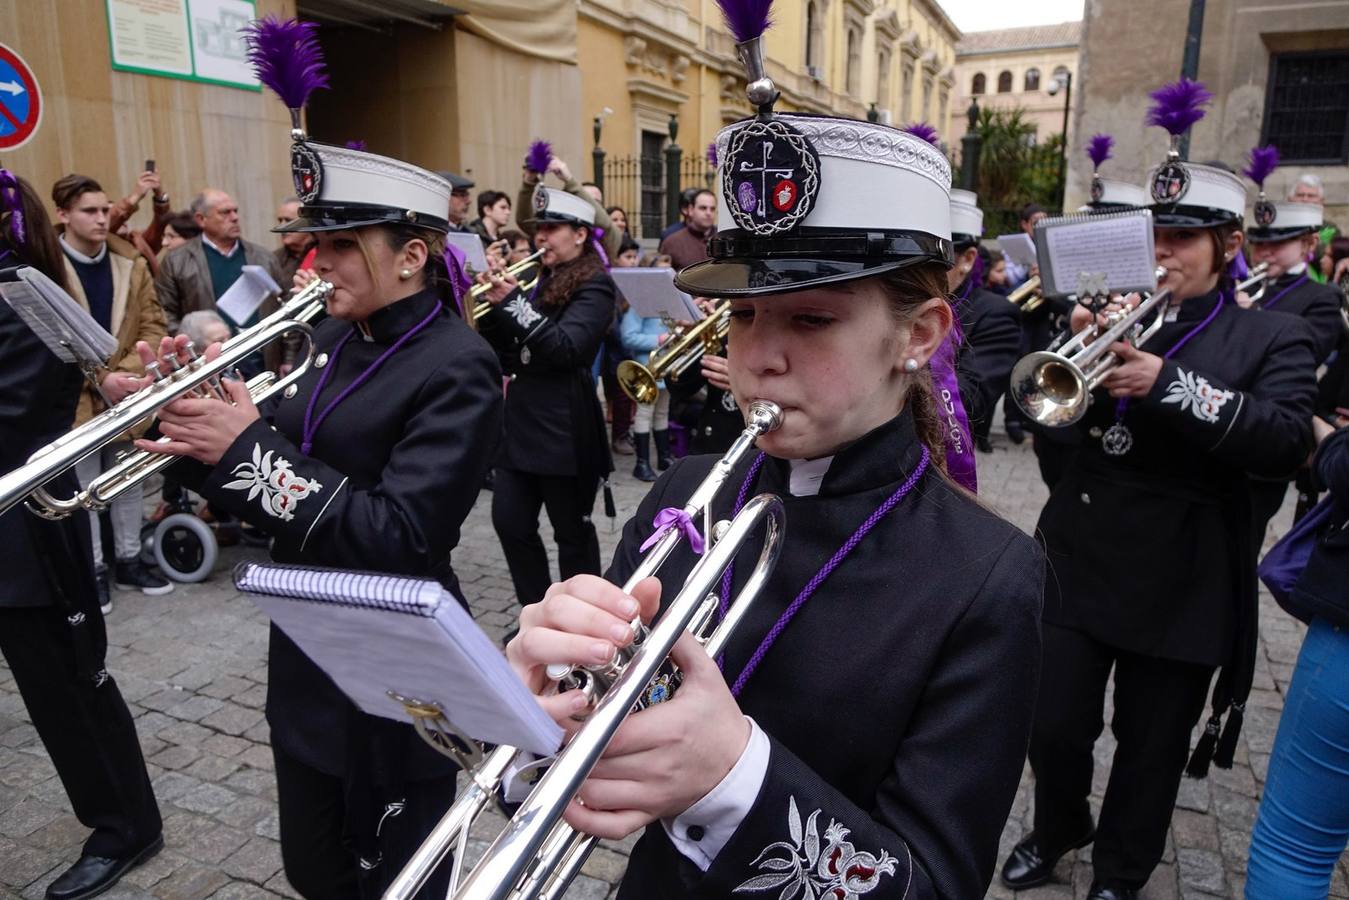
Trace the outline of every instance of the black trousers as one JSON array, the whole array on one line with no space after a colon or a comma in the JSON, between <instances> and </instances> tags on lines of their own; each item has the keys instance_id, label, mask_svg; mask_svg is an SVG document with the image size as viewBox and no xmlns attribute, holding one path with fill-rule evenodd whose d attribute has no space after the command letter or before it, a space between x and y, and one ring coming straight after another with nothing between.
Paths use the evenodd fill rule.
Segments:
<instances>
[{"instance_id":1,"label":"black trousers","mask_svg":"<svg viewBox=\"0 0 1349 900\"><path fill-rule=\"evenodd\" d=\"M347 787L343 779L323 773L272 745L277 780L280 840L285 874L295 891L309 900L377 900L453 803L456 785L454 776L407 782L403 810L382 820L378 836L382 858L374 868L362 869L355 849L346 841ZM453 863L448 856L418 893L418 898L445 898Z\"/></svg>"},{"instance_id":2,"label":"black trousers","mask_svg":"<svg viewBox=\"0 0 1349 900\"><path fill-rule=\"evenodd\" d=\"M1032 444L1042 479L1051 492L1062 477L1078 448L1078 444L1051 440L1037 431L1032 433Z\"/></svg>"},{"instance_id":3,"label":"black trousers","mask_svg":"<svg viewBox=\"0 0 1349 900\"><path fill-rule=\"evenodd\" d=\"M597 534L591 518L599 482L596 476L549 476L498 468L496 472L492 509L493 525L502 544L519 603L525 605L541 601L552 581L546 551L537 526L540 508L546 508L558 548L559 569L563 580L578 574L598 574L602 572Z\"/></svg>"},{"instance_id":4,"label":"black trousers","mask_svg":"<svg viewBox=\"0 0 1349 900\"><path fill-rule=\"evenodd\" d=\"M69 797L74 813L82 824L94 830L83 846L84 855L120 858L141 850L161 834L162 822L130 712L113 678L101 672L101 683L78 669L72 629L61 607L45 606L24 608L0 608L0 649L12 672L33 723ZM95 604L78 628L86 628L99 667L106 653L106 630Z\"/></svg>"},{"instance_id":5,"label":"black trousers","mask_svg":"<svg viewBox=\"0 0 1349 900\"><path fill-rule=\"evenodd\" d=\"M1105 689L1112 667L1115 679L1113 731L1118 743L1103 802L1092 855L1096 879L1142 889L1162 855L1180 781L1189 754L1191 730L1203 711L1214 667L1145 656L1113 648L1077 631L1045 623L1043 627L1043 667L1029 757L1035 776L1035 832L1044 848L1062 849L1084 836L1091 825L1088 801L1093 775L1093 745L1102 731Z\"/></svg>"}]
</instances>

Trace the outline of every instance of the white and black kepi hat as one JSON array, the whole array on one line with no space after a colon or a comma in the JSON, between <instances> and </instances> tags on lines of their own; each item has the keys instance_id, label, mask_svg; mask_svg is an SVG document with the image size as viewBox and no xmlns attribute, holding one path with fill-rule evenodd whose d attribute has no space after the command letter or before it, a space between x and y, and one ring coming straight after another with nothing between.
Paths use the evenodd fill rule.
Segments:
<instances>
[{"instance_id":1,"label":"white and black kepi hat","mask_svg":"<svg viewBox=\"0 0 1349 900\"><path fill-rule=\"evenodd\" d=\"M567 192L539 186L533 195L534 209L534 222L539 223L555 222L594 227L595 221L595 207L587 200Z\"/></svg>"},{"instance_id":2,"label":"white and black kepi hat","mask_svg":"<svg viewBox=\"0 0 1349 900\"><path fill-rule=\"evenodd\" d=\"M1247 240L1254 243L1284 241L1320 231L1324 223L1322 206L1315 204L1287 202L1270 203L1268 216L1260 216L1257 220L1257 225L1246 230Z\"/></svg>"},{"instance_id":3,"label":"white and black kepi hat","mask_svg":"<svg viewBox=\"0 0 1349 900\"><path fill-rule=\"evenodd\" d=\"M449 181L433 172L399 160L365 151L301 140L292 145L292 176L301 207L298 219L273 230L279 232L315 232L353 228L377 224L413 225L443 232L448 230L447 212L452 188Z\"/></svg>"},{"instance_id":4,"label":"white and black kepi hat","mask_svg":"<svg viewBox=\"0 0 1349 900\"><path fill-rule=\"evenodd\" d=\"M978 204L977 195L973 192L961 189L951 189L950 194L951 224L952 241L956 247L966 247L979 241L983 234L983 213Z\"/></svg>"},{"instance_id":5,"label":"white and black kepi hat","mask_svg":"<svg viewBox=\"0 0 1349 900\"><path fill-rule=\"evenodd\" d=\"M1178 148L1182 136L1205 115L1205 108L1214 96L1200 83L1183 78L1150 93L1154 102L1148 113L1147 124L1164 128L1170 136L1170 147L1165 161L1150 172L1147 183L1155 227L1211 227L1241 221L1245 207L1245 186L1238 175L1217 166L1197 164L1182 160Z\"/></svg>"},{"instance_id":6,"label":"white and black kepi hat","mask_svg":"<svg viewBox=\"0 0 1349 900\"><path fill-rule=\"evenodd\" d=\"M1116 212L1132 209L1146 208L1150 202L1147 193L1141 186L1115 179L1104 178L1097 176L1092 183L1092 201L1080 210L1084 212Z\"/></svg>"}]
</instances>

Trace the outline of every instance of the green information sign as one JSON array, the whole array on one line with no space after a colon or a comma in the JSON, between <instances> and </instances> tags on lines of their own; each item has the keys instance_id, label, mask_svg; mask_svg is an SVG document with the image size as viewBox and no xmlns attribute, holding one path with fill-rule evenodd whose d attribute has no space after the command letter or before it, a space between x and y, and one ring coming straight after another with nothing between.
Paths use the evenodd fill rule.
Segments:
<instances>
[{"instance_id":1,"label":"green information sign","mask_svg":"<svg viewBox=\"0 0 1349 900\"><path fill-rule=\"evenodd\" d=\"M256 17L255 0L106 0L112 66L115 70L222 85L257 91L260 86L247 60L247 49L242 30Z\"/></svg>"}]
</instances>

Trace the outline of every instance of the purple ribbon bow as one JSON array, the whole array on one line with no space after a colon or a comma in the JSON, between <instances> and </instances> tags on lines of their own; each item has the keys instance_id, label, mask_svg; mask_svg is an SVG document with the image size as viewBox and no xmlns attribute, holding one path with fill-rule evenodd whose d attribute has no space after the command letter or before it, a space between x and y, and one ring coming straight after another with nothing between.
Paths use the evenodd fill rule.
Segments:
<instances>
[{"instance_id":1,"label":"purple ribbon bow","mask_svg":"<svg viewBox=\"0 0 1349 900\"><path fill-rule=\"evenodd\" d=\"M659 512L653 521L654 532L640 547L640 551L645 551L656 544L670 528L677 528L683 533L694 553L701 554L704 548L703 538L694 524L689 514L682 509L671 507L667 507Z\"/></svg>"},{"instance_id":2,"label":"purple ribbon bow","mask_svg":"<svg viewBox=\"0 0 1349 900\"><path fill-rule=\"evenodd\" d=\"M611 268L611 263L603 247L602 241L606 232L604 228L597 226L593 230L591 238L594 247L605 269L608 270Z\"/></svg>"},{"instance_id":3,"label":"purple ribbon bow","mask_svg":"<svg viewBox=\"0 0 1349 900\"><path fill-rule=\"evenodd\" d=\"M468 277L464 270L466 258L462 251L455 246L447 244L443 256L453 297L460 316L464 317L464 308L463 299L472 288L472 282Z\"/></svg>"},{"instance_id":4,"label":"purple ribbon bow","mask_svg":"<svg viewBox=\"0 0 1349 900\"><path fill-rule=\"evenodd\" d=\"M7 211L11 212L10 229L15 244L21 246L26 243L24 223L20 193L16 176L8 169L0 168L0 212Z\"/></svg>"},{"instance_id":5,"label":"purple ribbon bow","mask_svg":"<svg viewBox=\"0 0 1349 900\"><path fill-rule=\"evenodd\" d=\"M977 492L977 481L974 455L968 419L960 394L955 365L956 348L963 344L963 333L957 316L948 337L930 361L932 373L934 398L941 422L947 469L951 477L959 484L972 492Z\"/></svg>"}]
</instances>

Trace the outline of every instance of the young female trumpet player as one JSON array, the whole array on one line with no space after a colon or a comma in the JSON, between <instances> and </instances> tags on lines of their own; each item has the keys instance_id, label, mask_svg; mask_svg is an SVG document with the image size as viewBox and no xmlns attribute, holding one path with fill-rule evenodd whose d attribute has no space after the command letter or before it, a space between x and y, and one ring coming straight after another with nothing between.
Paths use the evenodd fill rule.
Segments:
<instances>
[{"instance_id":1,"label":"young female trumpet player","mask_svg":"<svg viewBox=\"0 0 1349 900\"><path fill-rule=\"evenodd\" d=\"M1059 857L1094 840L1091 900L1136 898L1161 856L1194 725L1201 718L1214 670L1223 669L1213 693L1213 712L1188 768L1193 776L1206 773L1210 761L1230 767L1255 658L1256 558L1248 475L1290 473L1307 457L1314 386L1310 333L1293 317L1262 316L1236 306L1228 266L1241 250L1245 188L1239 177L1219 167L1182 163L1174 153L1150 177L1157 265L1167 270L1158 288L1170 291L1163 327L1140 349L1121 342L1109 348L1121 358L1078 425L1084 438L1038 521L1052 573L1044 604L1044 667L1030 748L1035 780L1035 830L1014 848L1002 870L1004 884L1019 890L1049 881ZM1098 823L1093 824L1088 799L1093 777L1093 745L1101 730L1105 687L1113 668L1115 682L1113 731L1118 743ZM1176 138L1201 116L1207 92L1192 81L1160 88L1150 122L1166 126ZM1081 307L1073 311L1072 328L1081 332L1093 315Z\"/></svg>"},{"instance_id":2,"label":"young female trumpet player","mask_svg":"<svg viewBox=\"0 0 1349 900\"><path fill-rule=\"evenodd\" d=\"M233 404L214 399L185 398L167 406L159 418L168 444L139 443L142 448L177 454L196 461L175 466L211 503L272 535L274 561L433 577L459 595L450 557L499 439L501 421L500 373L494 355L467 323L443 255L451 185L437 175L395 159L301 140L291 148L295 182L302 204L299 218L277 230L312 232L317 242L314 272L333 287L325 320L313 331L314 363L295 385L257 409L240 382L224 382ZM282 855L290 885L306 898L376 898L454 799L455 766L420 740L410 726L362 713L288 637L273 627L269 653L267 712L277 776ZM450 871L443 865L424 896L444 896Z\"/></svg>"},{"instance_id":3,"label":"young female trumpet player","mask_svg":"<svg viewBox=\"0 0 1349 900\"><path fill-rule=\"evenodd\" d=\"M725 519L753 493L778 492L786 502L786 546L770 582L721 659L713 661L688 634L671 655L685 679L672 700L630 715L567 813L567 822L587 833L616 838L643 829L620 890L620 898L757 897L981 897L991 877L998 839L1019 779L1037 676L1042 559L1032 540L979 504L946 474L953 456L972 453L967 432L944 409L956 389L948 338L954 318L944 274L951 264L949 166L933 146L895 129L852 120L771 114L772 88L759 81L750 90L762 116L727 127L717 139L722 168L720 228L708 259L679 273L683 291L733 300L728 359L730 382L742 410L758 397L783 407L782 427L765 435L730 480L740 494L715 499L712 519ZM577 692L551 693L547 663L600 664L631 637L630 619L652 619L698 557L686 541L658 575L627 596L617 586L634 570L647 541L702 481L715 459L690 456L666 471L628 525L606 580L583 575L552 586L543 602L525 610L507 657L560 723L571 725L583 702ZM748 570L745 554L720 594L732 600ZM752 56L762 24L737 33Z\"/></svg>"}]
</instances>

